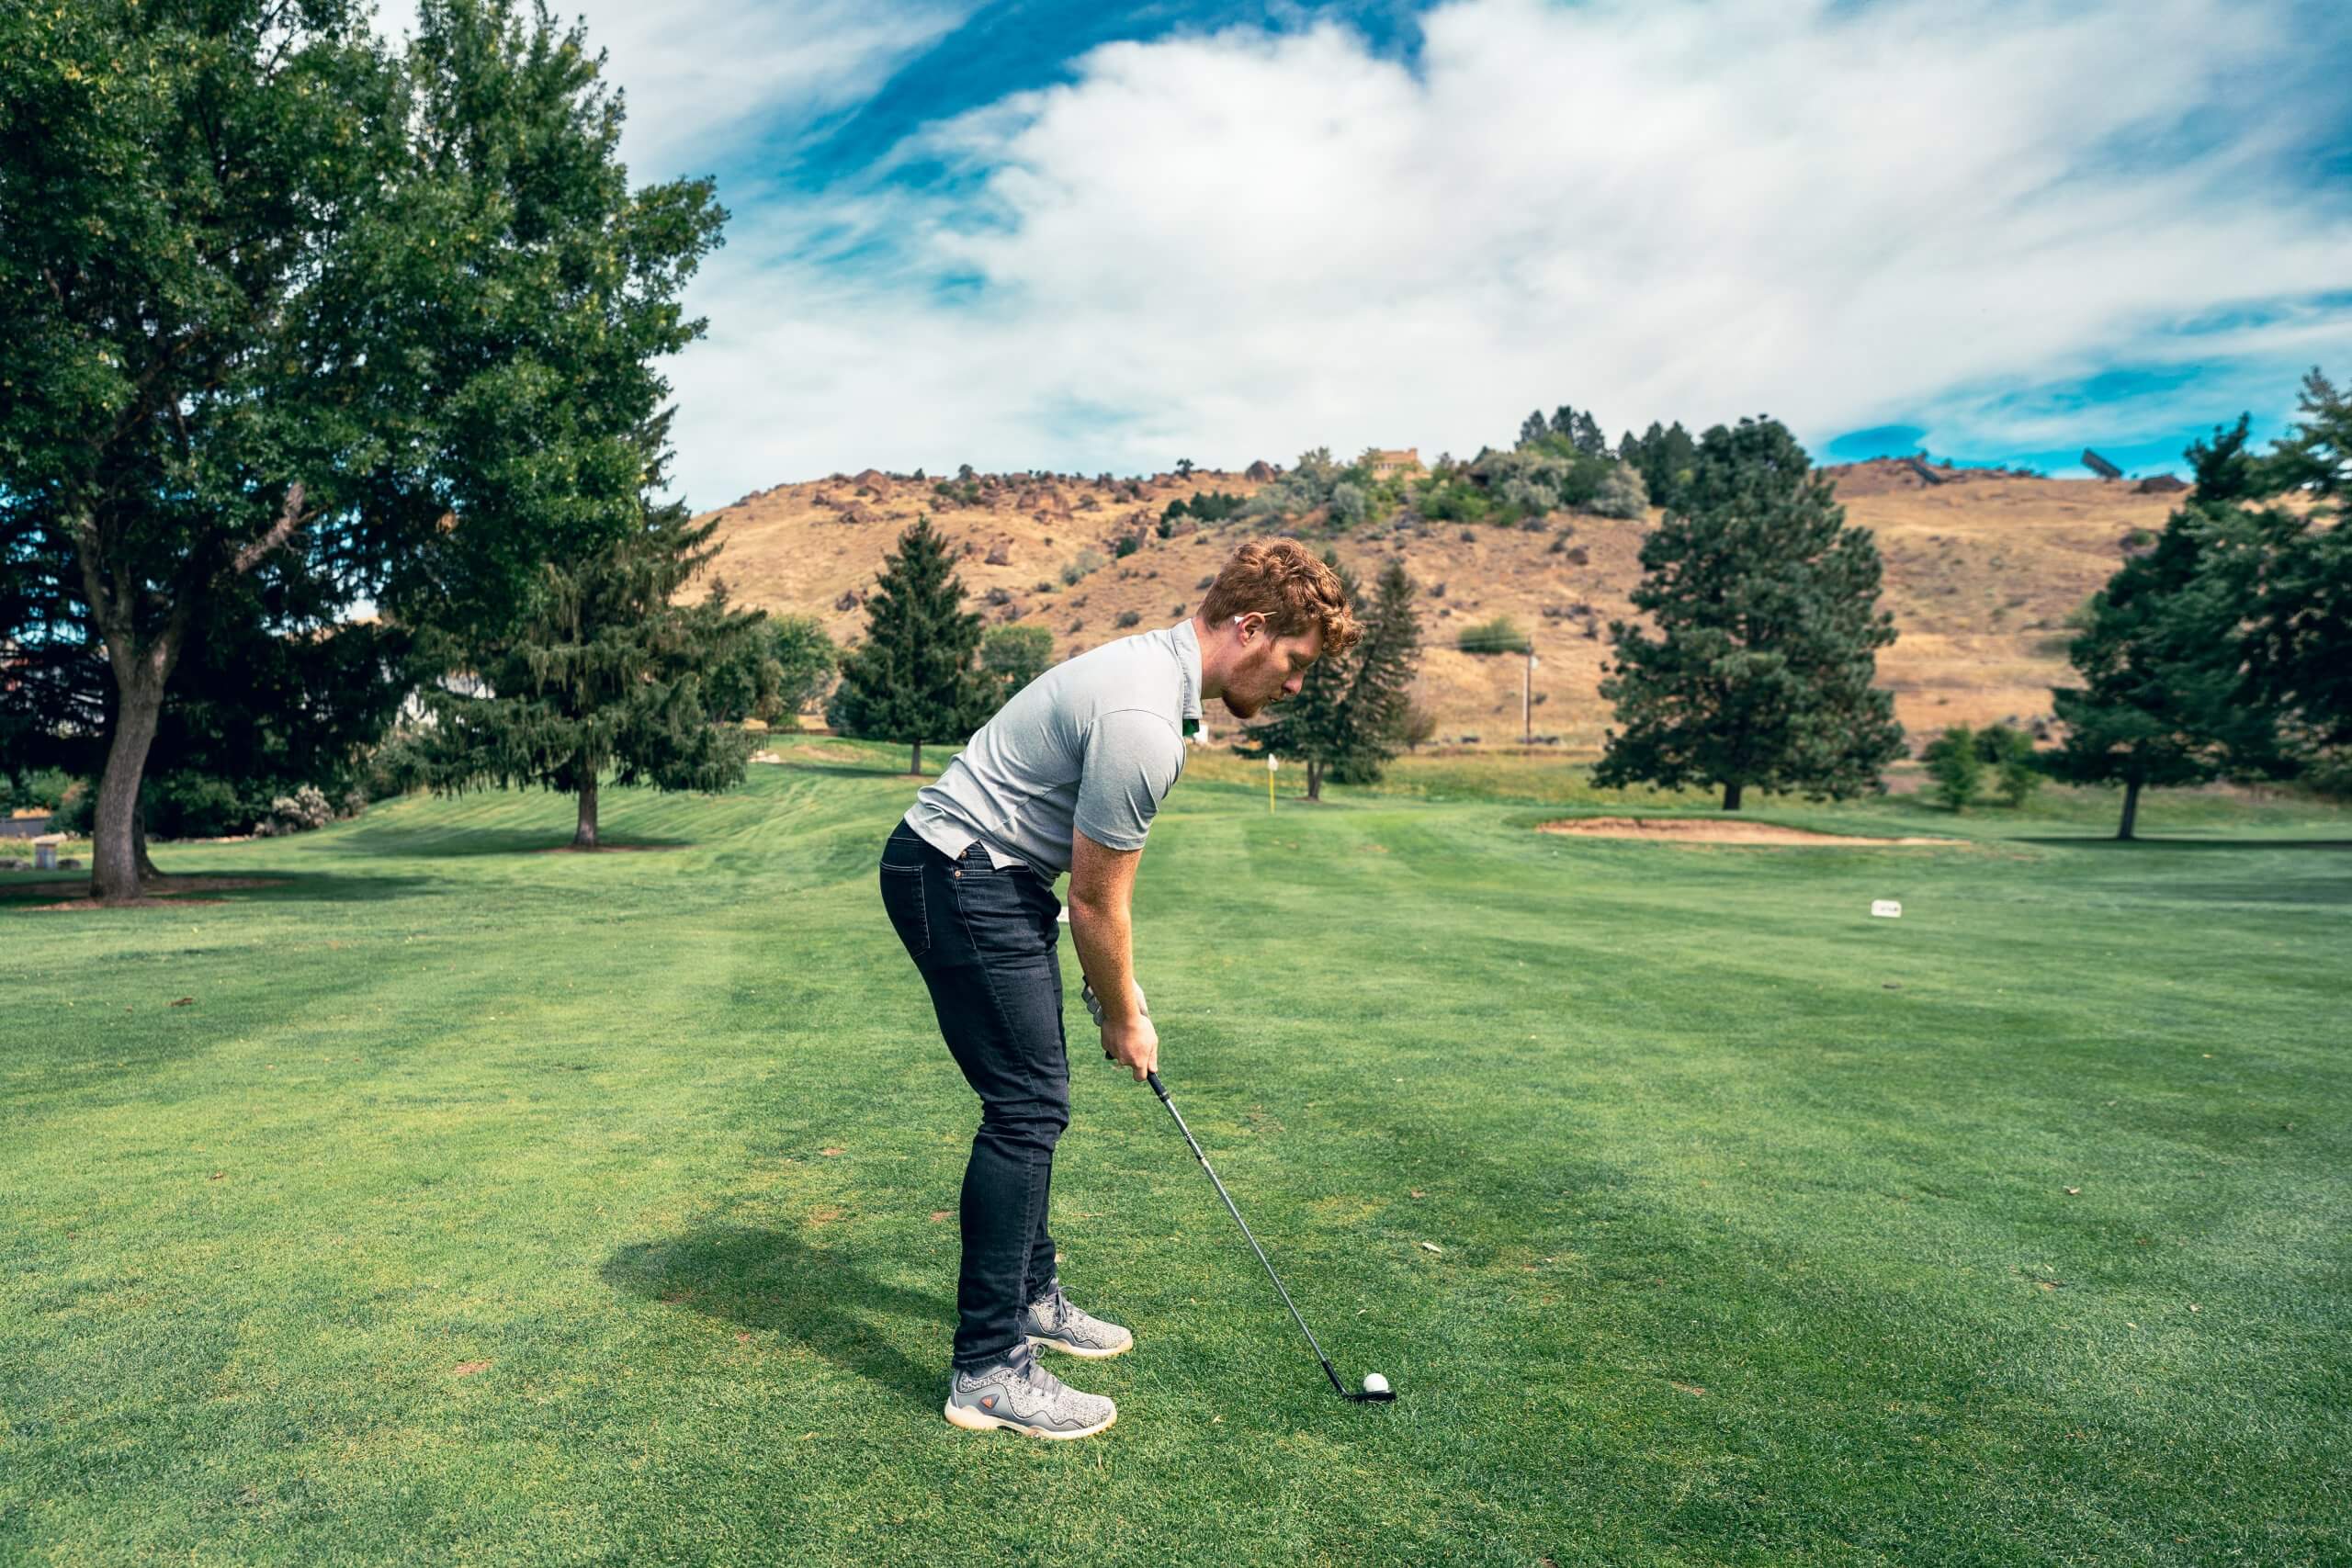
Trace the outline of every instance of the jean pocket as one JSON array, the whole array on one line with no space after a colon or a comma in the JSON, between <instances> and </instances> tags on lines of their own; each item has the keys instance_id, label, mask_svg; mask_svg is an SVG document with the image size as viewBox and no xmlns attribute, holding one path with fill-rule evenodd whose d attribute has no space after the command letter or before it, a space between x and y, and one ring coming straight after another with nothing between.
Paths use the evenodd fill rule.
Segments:
<instances>
[{"instance_id":1,"label":"jean pocket","mask_svg":"<svg viewBox=\"0 0 2352 1568\"><path fill-rule=\"evenodd\" d=\"M885 863L879 868L880 891L887 914L911 958L921 960L931 948L922 865L896 865Z\"/></svg>"}]
</instances>

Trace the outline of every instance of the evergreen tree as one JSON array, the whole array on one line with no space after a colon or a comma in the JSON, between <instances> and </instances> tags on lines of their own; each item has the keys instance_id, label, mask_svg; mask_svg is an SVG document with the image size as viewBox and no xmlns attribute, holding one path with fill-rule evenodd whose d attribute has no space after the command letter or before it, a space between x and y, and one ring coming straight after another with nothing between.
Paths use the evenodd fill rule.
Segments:
<instances>
[{"instance_id":1,"label":"evergreen tree","mask_svg":"<svg viewBox=\"0 0 2352 1568\"><path fill-rule=\"evenodd\" d=\"M1611 787L1645 780L1671 788L1699 782L1722 786L1724 810L1738 810L1747 785L1840 799L1880 787L1879 771L1902 750L1891 694L1872 688L1876 650L1894 641L1892 615L1877 607L1883 567L1869 531L1846 525L1828 480L1813 471L1801 446L1777 421L1743 419L1736 429L1715 426L1702 438L1686 511L1668 513L1640 550L1645 575L1631 599L1657 629L1655 637L1634 623L1614 622L1612 670L1600 687L1624 729L1611 732L1595 780Z\"/></svg>"},{"instance_id":2,"label":"evergreen tree","mask_svg":"<svg viewBox=\"0 0 2352 1568\"><path fill-rule=\"evenodd\" d=\"M546 564L532 609L507 632L468 647L462 663L472 680L427 691L433 722L422 738L429 779L450 794L486 784L550 788L577 796L575 849L597 848L600 781L609 770L620 784L648 783L663 791L718 790L741 781L752 741L745 731L714 722L704 703L703 685L712 673L741 657L764 613L732 609L718 584L700 603L676 604L675 596L720 550L710 540L719 519L695 525L683 503L647 504L641 530L578 561Z\"/></svg>"},{"instance_id":3,"label":"evergreen tree","mask_svg":"<svg viewBox=\"0 0 2352 1568\"><path fill-rule=\"evenodd\" d=\"M2267 495L2293 490L2310 496L2315 504L2304 511L2272 510L2248 522L2258 552L2243 580L2249 626L2245 652L2253 678L2251 698L2279 716L2288 743L2306 762L2324 752L2352 748L2352 398L2314 368L2304 380L2298 422L2261 469L2256 488Z\"/></svg>"},{"instance_id":4,"label":"evergreen tree","mask_svg":"<svg viewBox=\"0 0 2352 1568\"><path fill-rule=\"evenodd\" d=\"M2245 673L2241 638L2249 593L2242 562L2216 549L2244 536L2250 519L2242 504L2263 489L2258 461L2246 450L2248 423L2244 420L2188 449L2198 480L2188 503L2174 513L2150 551L2125 561L2091 602L2086 624L2069 647L2069 658L2083 684L2052 690L2053 709L2067 733L2047 765L2055 775L2082 783L2120 784L2125 791L2117 838L2132 840L2142 790L2201 784L2230 771L2270 771L2278 757L2277 710L2245 699Z\"/></svg>"},{"instance_id":5,"label":"evergreen tree","mask_svg":"<svg viewBox=\"0 0 2352 1568\"><path fill-rule=\"evenodd\" d=\"M1620 457L1641 472L1649 503L1671 512L1681 508L1697 458L1697 446L1678 421L1670 429L1655 421L1636 444L1631 440L1620 448Z\"/></svg>"},{"instance_id":6,"label":"evergreen tree","mask_svg":"<svg viewBox=\"0 0 2352 1568\"><path fill-rule=\"evenodd\" d=\"M1418 674L1422 636L1414 602L1417 591L1401 560L1391 558L1380 576L1363 635L1350 654L1350 682L1341 705L1343 747L1331 762L1330 776L1337 783L1362 784L1378 783L1386 764L1409 744L1410 692Z\"/></svg>"},{"instance_id":7,"label":"evergreen tree","mask_svg":"<svg viewBox=\"0 0 2352 1568\"><path fill-rule=\"evenodd\" d=\"M1522 423L1520 431L1517 444L1522 447L1541 440L1549 433L1550 429L1540 409L1532 412Z\"/></svg>"},{"instance_id":8,"label":"evergreen tree","mask_svg":"<svg viewBox=\"0 0 2352 1568\"><path fill-rule=\"evenodd\" d=\"M952 571L954 557L946 542L922 514L900 536L867 603L868 636L843 659L842 680L827 709L829 721L844 735L896 741L911 745L910 773L920 774L922 746L927 740L964 740L991 716L1001 700L1001 683L973 666L981 638L982 616L961 610L965 589Z\"/></svg>"},{"instance_id":9,"label":"evergreen tree","mask_svg":"<svg viewBox=\"0 0 2352 1568\"><path fill-rule=\"evenodd\" d=\"M1318 658L1303 678L1300 691L1273 706L1272 717L1245 728L1235 743L1236 754L1251 760L1272 755L1306 765L1308 800L1318 801L1325 774L1336 763L1363 752L1363 746L1352 725L1348 705L1354 681L1354 670L1363 639L1347 656ZM1339 577L1345 601L1352 605L1358 594L1357 578L1329 550L1323 558Z\"/></svg>"}]
</instances>

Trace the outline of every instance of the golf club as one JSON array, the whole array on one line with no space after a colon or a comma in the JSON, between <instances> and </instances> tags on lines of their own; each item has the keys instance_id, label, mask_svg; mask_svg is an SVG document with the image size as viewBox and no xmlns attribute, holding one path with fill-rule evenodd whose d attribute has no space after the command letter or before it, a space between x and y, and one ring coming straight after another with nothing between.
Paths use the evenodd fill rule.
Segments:
<instances>
[{"instance_id":1,"label":"golf club","mask_svg":"<svg viewBox=\"0 0 2352 1568\"><path fill-rule=\"evenodd\" d=\"M1351 1392L1338 1376L1246 1222L1170 1099L1156 1071L1148 1075L1148 1085L1167 1109L1268 1273L1285 1305L1307 1338L1333 1387L1342 1397L1354 1402L1392 1403L1396 1395L1379 1373L1367 1374L1362 1391Z\"/></svg>"}]
</instances>

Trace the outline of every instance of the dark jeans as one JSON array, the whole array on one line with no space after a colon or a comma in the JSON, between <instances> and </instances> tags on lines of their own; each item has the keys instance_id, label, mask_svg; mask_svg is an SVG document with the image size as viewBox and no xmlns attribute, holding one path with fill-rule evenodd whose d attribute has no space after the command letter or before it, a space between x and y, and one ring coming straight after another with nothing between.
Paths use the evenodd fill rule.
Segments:
<instances>
[{"instance_id":1,"label":"dark jeans","mask_svg":"<svg viewBox=\"0 0 2352 1568\"><path fill-rule=\"evenodd\" d=\"M995 870L977 842L954 862L901 822L884 845L878 874L884 908L929 988L946 1046L981 1102L982 1113L961 1191L962 1258L953 1360L959 1369L982 1366L1024 1343L1016 1320L1024 1304L1054 1287L1056 1250L1046 1226L1054 1146L1069 1121L1069 1079L1056 924L1060 907L1048 879L1023 866Z\"/></svg>"}]
</instances>

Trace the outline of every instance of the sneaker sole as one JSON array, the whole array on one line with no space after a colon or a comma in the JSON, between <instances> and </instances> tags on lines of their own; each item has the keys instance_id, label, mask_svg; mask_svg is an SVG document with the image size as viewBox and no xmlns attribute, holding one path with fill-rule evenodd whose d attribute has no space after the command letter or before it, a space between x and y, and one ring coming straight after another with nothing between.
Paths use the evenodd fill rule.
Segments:
<instances>
[{"instance_id":1,"label":"sneaker sole","mask_svg":"<svg viewBox=\"0 0 2352 1568\"><path fill-rule=\"evenodd\" d=\"M967 1430L981 1431L996 1428L1004 1428L1045 1439L1060 1440L1086 1438L1102 1432L1116 1422L1115 1406L1111 1415L1097 1425L1072 1431L1055 1431L990 1416L983 1412L957 1405L951 1400L943 1407L948 1423Z\"/></svg>"},{"instance_id":2,"label":"sneaker sole","mask_svg":"<svg viewBox=\"0 0 2352 1568\"><path fill-rule=\"evenodd\" d=\"M1102 1349L1080 1346L1033 1335L1026 1337L1030 1345L1039 1348L1050 1348L1082 1359L1111 1359L1125 1353L1133 1348L1134 1342L1132 1338L1125 1344L1113 1349Z\"/></svg>"}]
</instances>

